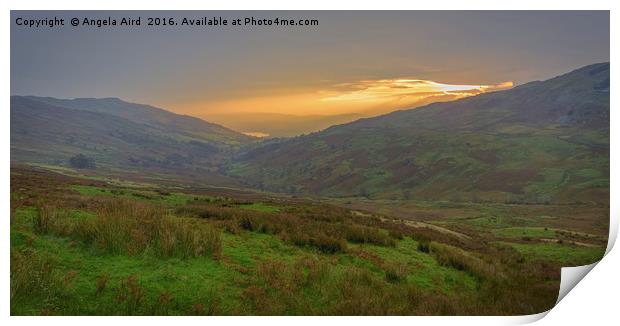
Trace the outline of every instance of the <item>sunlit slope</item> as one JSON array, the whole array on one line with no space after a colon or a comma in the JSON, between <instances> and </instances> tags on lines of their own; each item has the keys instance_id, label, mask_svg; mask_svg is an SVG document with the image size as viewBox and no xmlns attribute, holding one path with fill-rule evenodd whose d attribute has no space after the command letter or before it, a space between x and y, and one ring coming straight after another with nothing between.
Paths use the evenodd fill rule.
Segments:
<instances>
[{"instance_id":1,"label":"sunlit slope","mask_svg":"<svg viewBox=\"0 0 620 326\"><path fill-rule=\"evenodd\" d=\"M376 198L438 199L472 201L530 202L575 202L586 201L607 202L609 187L609 62L585 67L549 80L525 84L510 90L495 92L446 103L436 103L417 109L401 111L330 128L322 132L285 140L276 140L253 145L237 155L227 172L255 187L278 191L315 193L333 196L360 196Z\"/></svg>"}]
</instances>

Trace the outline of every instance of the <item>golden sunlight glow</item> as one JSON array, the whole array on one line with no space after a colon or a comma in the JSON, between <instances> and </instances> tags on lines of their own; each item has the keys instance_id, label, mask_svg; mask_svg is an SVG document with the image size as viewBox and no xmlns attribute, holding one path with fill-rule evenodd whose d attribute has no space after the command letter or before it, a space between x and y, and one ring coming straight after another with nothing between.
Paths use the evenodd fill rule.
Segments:
<instances>
[{"instance_id":1,"label":"golden sunlight glow","mask_svg":"<svg viewBox=\"0 0 620 326\"><path fill-rule=\"evenodd\" d=\"M210 114L273 113L289 115L338 115L354 113L369 116L385 113L404 108L413 108L435 102L454 100L487 92L511 88L514 83L508 82L492 85L460 85L439 83L434 81L409 78L398 78L394 79L364 80L355 82L318 86L314 89L306 89L284 92L280 90L268 91L262 96L239 97L196 103L189 103L182 108L184 112L201 116L208 119Z\"/></svg>"},{"instance_id":2,"label":"golden sunlight glow","mask_svg":"<svg viewBox=\"0 0 620 326\"><path fill-rule=\"evenodd\" d=\"M259 138L264 138L269 136L269 134L264 132L253 132L249 131L247 132L243 132L243 134L250 136L251 136Z\"/></svg>"},{"instance_id":3,"label":"golden sunlight glow","mask_svg":"<svg viewBox=\"0 0 620 326\"><path fill-rule=\"evenodd\" d=\"M461 97L474 95L490 91L509 88L513 86L512 82L507 82L495 85L454 85L438 83L433 81L413 79L383 79L385 80L364 81L354 84L344 84L338 85L351 90L340 91L333 95L324 97L322 101L382 101L397 98L404 99L408 98L412 103L428 97L434 97L446 95L455 95Z\"/></svg>"}]
</instances>

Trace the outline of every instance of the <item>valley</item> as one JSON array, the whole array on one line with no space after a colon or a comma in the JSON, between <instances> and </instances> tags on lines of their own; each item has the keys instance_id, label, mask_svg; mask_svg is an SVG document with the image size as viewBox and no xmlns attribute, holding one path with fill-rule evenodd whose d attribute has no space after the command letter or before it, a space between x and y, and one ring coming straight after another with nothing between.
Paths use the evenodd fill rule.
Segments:
<instances>
[{"instance_id":1,"label":"valley","mask_svg":"<svg viewBox=\"0 0 620 326\"><path fill-rule=\"evenodd\" d=\"M11 96L11 315L519 315L548 311L557 301L561 267L589 264L600 259L606 250L609 222L609 62L587 66L548 80L528 83L509 89L358 120L297 137L259 139L204 120L114 98L65 100L46 97Z\"/></svg>"}]
</instances>

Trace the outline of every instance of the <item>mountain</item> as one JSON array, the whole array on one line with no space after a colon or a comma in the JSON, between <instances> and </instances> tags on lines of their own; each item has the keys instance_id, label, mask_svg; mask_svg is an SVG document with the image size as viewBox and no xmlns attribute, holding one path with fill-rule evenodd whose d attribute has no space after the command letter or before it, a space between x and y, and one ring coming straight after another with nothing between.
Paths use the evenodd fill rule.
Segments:
<instances>
[{"instance_id":1,"label":"mountain","mask_svg":"<svg viewBox=\"0 0 620 326\"><path fill-rule=\"evenodd\" d=\"M155 169L171 170L176 172L201 171L208 175L210 171L215 171L222 160L228 157L236 147L253 141L256 139L214 124L192 117L179 115L150 106L125 102L115 98L62 100L51 98L11 96L11 160L18 162L41 163L67 166L69 158L81 153L94 161L99 168L120 171Z\"/></svg>"},{"instance_id":2,"label":"mountain","mask_svg":"<svg viewBox=\"0 0 620 326\"><path fill-rule=\"evenodd\" d=\"M138 124L144 124L164 132L170 132L183 135L191 138L229 144L240 144L247 143L252 138L217 124L207 122L201 119L190 116L177 114L155 107L148 105L125 102L117 98L91 98L59 99L48 97L40 97L28 96L23 98L52 105L53 106L68 108L117 116Z\"/></svg>"},{"instance_id":3,"label":"mountain","mask_svg":"<svg viewBox=\"0 0 620 326\"><path fill-rule=\"evenodd\" d=\"M542 203L588 201L609 202L609 62L588 66L548 80L528 83L509 90L488 93L450 102L437 103L332 127L320 132L284 140L272 140L249 145L235 156L226 169L227 173L257 188L295 193L309 193L332 196L357 196L388 199L419 199Z\"/></svg>"}]
</instances>

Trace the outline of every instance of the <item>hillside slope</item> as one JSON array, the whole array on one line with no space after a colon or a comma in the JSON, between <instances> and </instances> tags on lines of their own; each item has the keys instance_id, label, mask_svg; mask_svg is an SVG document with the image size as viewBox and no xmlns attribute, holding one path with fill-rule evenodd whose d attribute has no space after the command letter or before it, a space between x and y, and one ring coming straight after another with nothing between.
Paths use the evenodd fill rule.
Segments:
<instances>
[{"instance_id":1,"label":"hillside slope","mask_svg":"<svg viewBox=\"0 0 620 326\"><path fill-rule=\"evenodd\" d=\"M28 96L23 98L56 106L99 113L110 114L140 124L145 124L149 126L165 132L170 132L209 141L231 144L241 144L249 142L252 138L238 132L231 130L220 125L208 122L195 117L177 114L155 107L148 105L126 102L117 98L90 98L60 99L48 97L42 97Z\"/></svg>"},{"instance_id":2,"label":"hillside slope","mask_svg":"<svg viewBox=\"0 0 620 326\"><path fill-rule=\"evenodd\" d=\"M609 202L609 62L585 67L552 79L525 84L510 90L494 92L446 103L438 103L333 127L321 132L290 139L268 141L252 145L238 154L226 172L258 188L295 193L313 193L331 196L356 196L397 199L440 199L461 201L543 202L573 202L586 201Z\"/></svg>"},{"instance_id":3,"label":"hillside slope","mask_svg":"<svg viewBox=\"0 0 620 326\"><path fill-rule=\"evenodd\" d=\"M11 100L11 160L16 162L39 163L58 165L67 165L68 159L78 153L93 158L99 169L121 171L143 171L147 169L160 169L176 173L183 173L201 171L206 177L210 171L216 171L221 161L229 155L238 145L250 142L252 138L217 125L208 123L199 119L177 115L163 110L140 105L123 102L117 99L96 99L62 100L47 98L24 97L14 96Z\"/></svg>"}]
</instances>

